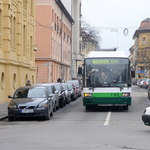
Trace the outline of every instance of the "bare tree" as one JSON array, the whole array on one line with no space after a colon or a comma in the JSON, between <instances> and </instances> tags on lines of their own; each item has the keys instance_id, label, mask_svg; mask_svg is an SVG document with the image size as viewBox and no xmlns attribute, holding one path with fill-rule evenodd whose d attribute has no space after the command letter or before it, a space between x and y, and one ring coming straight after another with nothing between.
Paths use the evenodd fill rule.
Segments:
<instances>
[{"instance_id":1,"label":"bare tree","mask_svg":"<svg viewBox=\"0 0 150 150\"><path fill-rule=\"evenodd\" d=\"M99 47L100 45L101 40L100 31L96 29L96 28L92 26L88 23L82 18L81 22L81 26L82 28L86 33L89 38L95 42L98 43Z\"/></svg>"}]
</instances>

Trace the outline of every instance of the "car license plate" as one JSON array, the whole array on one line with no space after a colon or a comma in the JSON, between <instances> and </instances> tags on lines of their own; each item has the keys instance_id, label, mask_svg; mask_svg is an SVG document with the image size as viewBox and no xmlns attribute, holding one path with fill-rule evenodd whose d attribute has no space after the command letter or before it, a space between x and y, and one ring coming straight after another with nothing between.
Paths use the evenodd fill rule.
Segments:
<instances>
[{"instance_id":1,"label":"car license plate","mask_svg":"<svg viewBox=\"0 0 150 150\"><path fill-rule=\"evenodd\" d=\"M21 113L33 113L33 109L23 109L22 111L21 109Z\"/></svg>"}]
</instances>

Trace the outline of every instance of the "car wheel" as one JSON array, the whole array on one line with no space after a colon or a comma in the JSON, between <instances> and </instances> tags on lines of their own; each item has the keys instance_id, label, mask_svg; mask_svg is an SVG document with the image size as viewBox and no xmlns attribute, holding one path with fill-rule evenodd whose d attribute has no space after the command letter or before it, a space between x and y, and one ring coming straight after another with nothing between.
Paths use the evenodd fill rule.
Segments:
<instances>
[{"instance_id":1,"label":"car wheel","mask_svg":"<svg viewBox=\"0 0 150 150\"><path fill-rule=\"evenodd\" d=\"M15 118L8 115L8 121L13 121L14 119Z\"/></svg>"},{"instance_id":2,"label":"car wheel","mask_svg":"<svg viewBox=\"0 0 150 150\"><path fill-rule=\"evenodd\" d=\"M69 104L69 98L66 98L66 104Z\"/></svg>"},{"instance_id":3,"label":"car wheel","mask_svg":"<svg viewBox=\"0 0 150 150\"><path fill-rule=\"evenodd\" d=\"M56 109L59 110L59 103Z\"/></svg>"},{"instance_id":4,"label":"car wheel","mask_svg":"<svg viewBox=\"0 0 150 150\"><path fill-rule=\"evenodd\" d=\"M50 120L50 108L47 113L46 120Z\"/></svg>"},{"instance_id":5,"label":"car wheel","mask_svg":"<svg viewBox=\"0 0 150 150\"><path fill-rule=\"evenodd\" d=\"M53 109L53 112L56 112L56 103Z\"/></svg>"},{"instance_id":6,"label":"car wheel","mask_svg":"<svg viewBox=\"0 0 150 150\"><path fill-rule=\"evenodd\" d=\"M128 110L128 104L127 106L123 106L123 110Z\"/></svg>"},{"instance_id":7,"label":"car wheel","mask_svg":"<svg viewBox=\"0 0 150 150\"><path fill-rule=\"evenodd\" d=\"M60 108L63 108L64 104L63 106L63 100L60 105Z\"/></svg>"},{"instance_id":8,"label":"car wheel","mask_svg":"<svg viewBox=\"0 0 150 150\"><path fill-rule=\"evenodd\" d=\"M53 116L53 109L50 114L50 116Z\"/></svg>"},{"instance_id":9,"label":"car wheel","mask_svg":"<svg viewBox=\"0 0 150 150\"><path fill-rule=\"evenodd\" d=\"M66 106L66 99L64 102L64 106Z\"/></svg>"}]
</instances>

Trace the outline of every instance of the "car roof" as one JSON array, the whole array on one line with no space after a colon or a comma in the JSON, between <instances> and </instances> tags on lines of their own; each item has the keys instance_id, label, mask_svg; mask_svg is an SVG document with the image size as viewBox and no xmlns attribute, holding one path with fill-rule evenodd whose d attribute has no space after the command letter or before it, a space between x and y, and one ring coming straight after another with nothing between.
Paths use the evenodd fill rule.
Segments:
<instances>
[{"instance_id":1,"label":"car roof","mask_svg":"<svg viewBox=\"0 0 150 150\"><path fill-rule=\"evenodd\" d=\"M45 88L45 87L41 85L42 86L38 85L35 85L37 86L26 86L18 87L18 89L28 89L31 88L29 89L36 88Z\"/></svg>"}]
</instances>

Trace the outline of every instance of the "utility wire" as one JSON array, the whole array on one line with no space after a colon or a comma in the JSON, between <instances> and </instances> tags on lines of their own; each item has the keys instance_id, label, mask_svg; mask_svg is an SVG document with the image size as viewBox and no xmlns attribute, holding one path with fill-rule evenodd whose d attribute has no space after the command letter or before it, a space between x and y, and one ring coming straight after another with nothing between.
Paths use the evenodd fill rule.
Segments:
<instances>
[{"instance_id":1,"label":"utility wire","mask_svg":"<svg viewBox=\"0 0 150 150\"><path fill-rule=\"evenodd\" d=\"M98 7L97 7L93 1L94 0L91 0L91 1L100 13L103 17L109 24L112 28L113 26L112 25L101 12Z\"/></svg>"}]
</instances>

